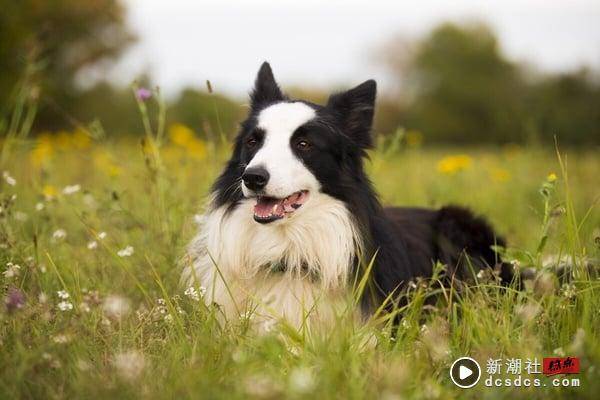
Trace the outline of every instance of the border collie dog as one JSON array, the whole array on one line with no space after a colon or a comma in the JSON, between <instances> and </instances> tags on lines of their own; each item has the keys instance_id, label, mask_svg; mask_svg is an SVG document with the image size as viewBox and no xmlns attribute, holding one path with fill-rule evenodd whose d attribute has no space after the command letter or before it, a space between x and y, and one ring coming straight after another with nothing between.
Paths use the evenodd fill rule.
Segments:
<instances>
[{"instance_id":1,"label":"border collie dog","mask_svg":"<svg viewBox=\"0 0 600 400\"><path fill-rule=\"evenodd\" d=\"M216 304L228 320L251 314L253 320L263 323L283 319L297 328L332 322L350 292L358 274L372 261L368 289L363 294L360 310L367 314L398 293L414 278L431 276L434 264L438 262L445 264L447 277L465 278L483 268L494 266L499 260L491 246L503 243L484 220L473 216L468 210L456 207L446 207L436 210L412 208L383 208L362 165L373 142L371 132L376 92L376 81L369 80L348 91L331 95L325 106L288 98L278 87L269 64L265 62L259 70L251 96L251 106L247 119L242 123L231 158L214 184L210 201L198 234L189 247L186 267L182 278L186 285L204 287L206 304ZM502 271L502 279L511 280L508 271Z\"/></svg>"}]
</instances>

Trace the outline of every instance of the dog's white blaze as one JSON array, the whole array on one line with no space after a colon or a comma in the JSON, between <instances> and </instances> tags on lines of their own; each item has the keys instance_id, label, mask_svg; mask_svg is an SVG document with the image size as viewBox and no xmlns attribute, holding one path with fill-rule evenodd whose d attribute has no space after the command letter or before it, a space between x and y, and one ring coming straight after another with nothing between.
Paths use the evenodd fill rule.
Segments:
<instances>
[{"instance_id":1,"label":"dog's white blaze","mask_svg":"<svg viewBox=\"0 0 600 400\"><path fill-rule=\"evenodd\" d=\"M317 191L320 186L318 181L315 177L298 158L294 155L290 146L290 139L296 129L316 116L315 110L306 104L299 102L281 102L270 106L261 111L258 116L258 127L265 131L264 143L250 162L247 167L262 166L269 172L270 178L265 189L266 194L273 197L284 198L297 191L304 190ZM246 187L242 183L242 189L246 197L250 194Z\"/></svg>"},{"instance_id":2,"label":"dog's white blaze","mask_svg":"<svg viewBox=\"0 0 600 400\"><path fill-rule=\"evenodd\" d=\"M353 266L355 254L360 251L361 245L357 229L349 212L342 202L327 195L316 192L311 194L310 205L305 204L284 224L258 224L252 218L252 211L255 201L251 199L242 201L234 210L227 212L225 206L207 211L203 219L199 233L189 247L187 264L182 278L187 285L199 284L206 288L205 300L207 304L218 303L229 320L234 320L249 310L253 311L253 321L258 323L259 329L262 322L282 318L297 327L301 327L307 314L306 322L310 326L323 326L319 322L331 322L345 300L348 277ZM285 264L285 271L273 271L268 267L279 263Z\"/></svg>"}]
</instances>

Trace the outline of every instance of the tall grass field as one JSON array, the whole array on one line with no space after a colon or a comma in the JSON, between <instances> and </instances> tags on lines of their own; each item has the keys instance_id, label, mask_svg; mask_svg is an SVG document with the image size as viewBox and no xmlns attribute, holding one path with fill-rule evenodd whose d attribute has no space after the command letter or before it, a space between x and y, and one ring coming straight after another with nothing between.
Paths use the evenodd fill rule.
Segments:
<instances>
[{"instance_id":1,"label":"tall grass field","mask_svg":"<svg viewBox=\"0 0 600 400\"><path fill-rule=\"evenodd\" d=\"M441 287L436 278L413 283L409 292L410 300L397 331L380 318L358 323L343 313L325 334L311 335L276 323L268 334L258 335L249 328L249 315L225 322L218 315L218 308L204 306L202 287L180 287L179 280L185 247L194 234L212 182L229 156L231 144L218 135L208 142L184 125L161 126L142 112L147 132L142 140L125 137L105 138L82 129L30 136L21 122L7 125L2 147L0 190L0 399L49 399L132 398L165 399L195 398L226 399L265 398L361 399L536 398L596 398L600 392L600 281L595 273L600 257L600 158L597 150L556 149L554 143L523 147L515 145L493 148L429 148L415 132L379 140L366 165L384 204L436 207L449 203L464 205L487 217L508 242L503 256L520 270L535 269L523 290L503 289L493 275L479 274L474 284L459 291ZM580 374L559 376L560 387L543 374L528 375L525 362L567 356L580 358ZM522 359L522 378L539 378L540 386L487 386L489 360L501 360L501 372L492 378L515 378L505 370L509 359ZM481 381L471 389L457 388L448 377L451 363L460 356L474 357L482 367ZM558 280L557 269L566 264L572 278ZM435 304L424 301L435 294ZM17 118L26 125L26 115Z\"/></svg>"}]
</instances>

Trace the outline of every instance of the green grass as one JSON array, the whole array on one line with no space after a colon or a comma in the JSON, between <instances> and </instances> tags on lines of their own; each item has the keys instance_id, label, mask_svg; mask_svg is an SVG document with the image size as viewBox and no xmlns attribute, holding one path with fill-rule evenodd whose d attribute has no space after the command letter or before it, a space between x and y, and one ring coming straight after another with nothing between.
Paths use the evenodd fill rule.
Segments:
<instances>
[{"instance_id":1,"label":"green grass","mask_svg":"<svg viewBox=\"0 0 600 400\"><path fill-rule=\"evenodd\" d=\"M196 229L193 216L200 212L210 184L228 156L228 147L202 142L200 151L164 142L160 153L131 140L88 142L81 137L65 135L37 143L22 137L5 139L2 169L9 174L0 182L0 271L7 271L9 262L21 266L12 277L0 275L3 296L16 287L26 295L24 307L12 311L3 305L0 314L0 398L341 398L503 398L594 397L600 390L600 281L582 274L584 259L599 259L600 215L598 208L600 162L596 152L568 151L561 166L555 152L546 148L448 149L397 148L396 143L383 143L372 153L368 168L385 204L433 206L452 203L468 205L488 218L509 241L508 257L540 270L540 277L523 292L500 290L493 280L482 280L459 296L444 290L436 306L422 306L425 297L441 290L435 281L424 282L414 289L397 337L391 337L389 326L372 322L360 326L344 315L324 336L310 336L277 328L270 334L259 337L249 329L246 319L220 324L213 310L186 296L178 284L180 272L178 261ZM487 358L540 358L562 352L582 359L581 388L551 388L550 379L540 376L546 388L488 388L483 384ZM482 381L469 391L454 387L447 374L452 360L465 354L474 357L485 367ZM579 274L570 287L561 287L551 276L543 273L540 260L551 254L571 256ZM438 172L438 162L447 155L467 154L469 158L460 170L450 174ZM58 291L67 291L73 310L60 311ZM80 185L80 190L68 195L61 192L66 185ZM117 254L129 245L135 250L128 258ZM460 169L460 162L449 160L452 168ZM556 182L546 177L556 172Z\"/></svg>"}]
</instances>

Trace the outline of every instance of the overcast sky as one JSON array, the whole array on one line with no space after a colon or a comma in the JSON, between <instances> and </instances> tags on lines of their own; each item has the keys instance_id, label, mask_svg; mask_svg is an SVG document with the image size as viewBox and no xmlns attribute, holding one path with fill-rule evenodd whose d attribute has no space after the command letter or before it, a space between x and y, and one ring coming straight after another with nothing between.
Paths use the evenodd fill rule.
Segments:
<instances>
[{"instance_id":1,"label":"overcast sky","mask_svg":"<svg viewBox=\"0 0 600 400\"><path fill-rule=\"evenodd\" d=\"M442 21L480 20L489 24L499 36L503 51L512 59L536 65L543 71L569 71L583 64L600 68L600 0L514 0L392 1L368 0L324 1L304 0L295 2L282 0L268 1L126 0L129 25L139 37L139 42L129 50L111 74L114 79L127 84L138 72L147 71L166 92L172 94L185 85L204 87L205 80L209 78L217 90L235 95L246 94L263 59L270 61L277 78L283 85L316 86L335 86L359 83L368 78L377 78L385 89L387 83L385 72L372 56L373 50L394 35L401 34L406 37L419 37Z\"/></svg>"}]
</instances>

